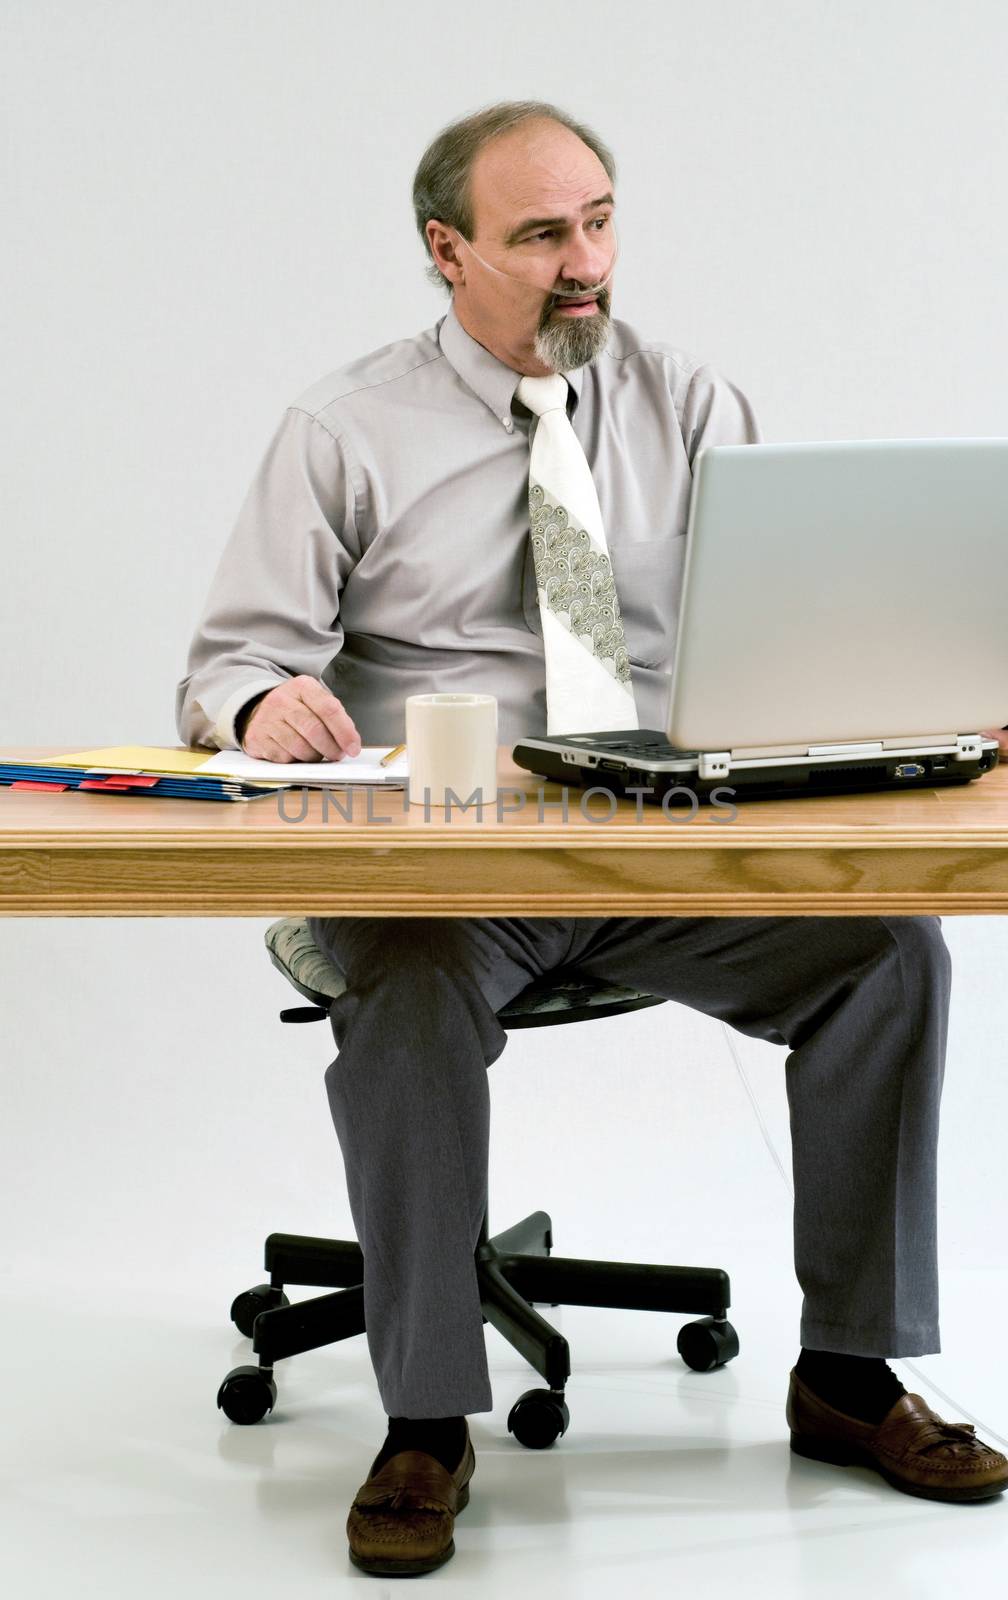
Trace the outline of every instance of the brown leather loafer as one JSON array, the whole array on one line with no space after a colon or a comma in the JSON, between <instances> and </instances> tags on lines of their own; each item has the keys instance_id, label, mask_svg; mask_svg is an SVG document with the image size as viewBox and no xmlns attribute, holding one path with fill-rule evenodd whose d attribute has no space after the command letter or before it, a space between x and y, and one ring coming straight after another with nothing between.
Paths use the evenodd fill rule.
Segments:
<instances>
[{"instance_id":1,"label":"brown leather loafer","mask_svg":"<svg viewBox=\"0 0 1008 1600\"><path fill-rule=\"evenodd\" d=\"M346 1524L351 1562L366 1572L390 1576L421 1574L443 1565L454 1553L454 1517L469 1501L469 1484L476 1462L466 1421L466 1443L459 1465L452 1474L433 1456L420 1450L404 1450L394 1455L375 1473L376 1458L350 1509Z\"/></svg>"},{"instance_id":2,"label":"brown leather loafer","mask_svg":"<svg viewBox=\"0 0 1008 1600\"><path fill-rule=\"evenodd\" d=\"M973 1424L947 1424L916 1392L903 1395L879 1424L867 1423L833 1409L804 1384L792 1368L786 1410L791 1436L791 1450L803 1456L840 1465L859 1464L875 1468L893 1487L910 1494L943 1501L974 1501L994 1496L1008 1488L1008 1458L976 1438Z\"/></svg>"}]
</instances>

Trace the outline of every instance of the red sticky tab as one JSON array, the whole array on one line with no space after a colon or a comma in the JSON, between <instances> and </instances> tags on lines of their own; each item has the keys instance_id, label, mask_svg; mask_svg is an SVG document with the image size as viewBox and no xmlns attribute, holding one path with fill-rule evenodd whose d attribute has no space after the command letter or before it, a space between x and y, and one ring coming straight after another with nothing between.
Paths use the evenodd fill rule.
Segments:
<instances>
[{"instance_id":1,"label":"red sticky tab","mask_svg":"<svg viewBox=\"0 0 1008 1600\"><path fill-rule=\"evenodd\" d=\"M18 780L10 784L9 788L16 789L51 791L62 792L71 786L64 783L33 780Z\"/></svg>"}]
</instances>

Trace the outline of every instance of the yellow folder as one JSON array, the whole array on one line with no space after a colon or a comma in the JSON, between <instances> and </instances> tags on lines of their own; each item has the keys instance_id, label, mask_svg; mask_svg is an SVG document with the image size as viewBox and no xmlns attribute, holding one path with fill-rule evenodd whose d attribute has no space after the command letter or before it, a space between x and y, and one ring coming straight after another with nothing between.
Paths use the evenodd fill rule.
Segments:
<instances>
[{"instance_id":1,"label":"yellow folder","mask_svg":"<svg viewBox=\"0 0 1008 1600\"><path fill-rule=\"evenodd\" d=\"M47 757L40 763L46 766L97 769L159 775L191 775L217 752L212 749L201 747L150 747L136 744L116 747L105 747L69 753L58 757Z\"/></svg>"}]
</instances>

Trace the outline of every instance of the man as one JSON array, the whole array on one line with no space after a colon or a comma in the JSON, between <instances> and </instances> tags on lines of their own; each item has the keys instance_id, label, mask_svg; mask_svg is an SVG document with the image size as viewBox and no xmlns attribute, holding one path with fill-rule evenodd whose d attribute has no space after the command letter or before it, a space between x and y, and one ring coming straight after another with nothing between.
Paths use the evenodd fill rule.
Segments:
<instances>
[{"instance_id":1,"label":"man","mask_svg":"<svg viewBox=\"0 0 1008 1600\"><path fill-rule=\"evenodd\" d=\"M554 422L591 469L616 584L639 726L663 726L693 461L702 444L757 442L758 428L747 398L715 370L611 317L616 166L598 137L552 105L521 101L491 108L445 128L421 159L413 188L417 227L452 305L434 329L375 351L315 384L285 414L222 558L178 694L179 735L280 762L331 758L402 737L404 697L416 691L477 690L498 696L502 739L545 731L551 654L530 540L530 450L554 395ZM364 1263L366 1332L389 1430L347 1517L351 1559L367 1571L404 1576L445 1562L475 1464L466 1416L493 1407L473 1255L487 1199L488 1070L507 1042L495 1012L539 973L573 960L590 973L673 998L791 1050L786 1065L793 1138L796 1273L804 1291L800 1346L786 1406L793 1448L827 1462L867 1461L901 1491L945 1499L988 1497L1008 1486L1008 1460L907 1393L884 1359L939 1351L936 1245L936 1157L952 963L937 918L308 919L314 937L348 978L330 1014L339 1054L325 1076Z\"/></svg>"}]
</instances>

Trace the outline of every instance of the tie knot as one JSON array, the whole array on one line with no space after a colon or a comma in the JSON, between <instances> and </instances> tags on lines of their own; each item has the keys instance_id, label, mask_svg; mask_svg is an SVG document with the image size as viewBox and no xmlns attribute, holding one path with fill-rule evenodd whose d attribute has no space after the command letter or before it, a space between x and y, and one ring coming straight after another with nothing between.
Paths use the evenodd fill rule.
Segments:
<instances>
[{"instance_id":1,"label":"tie knot","mask_svg":"<svg viewBox=\"0 0 1008 1600\"><path fill-rule=\"evenodd\" d=\"M549 411L560 410L566 414L566 410L569 388L567 380L562 374L557 373L544 377L523 377L517 386L516 397L538 417Z\"/></svg>"}]
</instances>

